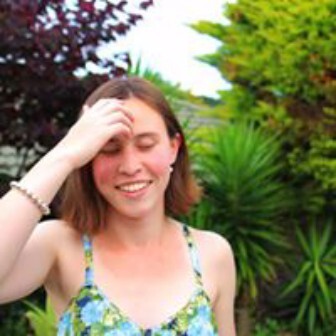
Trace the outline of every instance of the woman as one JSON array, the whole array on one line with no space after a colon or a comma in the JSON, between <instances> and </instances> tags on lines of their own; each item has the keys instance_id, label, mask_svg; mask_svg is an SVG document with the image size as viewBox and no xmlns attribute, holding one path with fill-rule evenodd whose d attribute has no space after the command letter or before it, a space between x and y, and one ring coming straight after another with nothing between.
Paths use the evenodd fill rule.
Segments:
<instances>
[{"instance_id":1,"label":"woman","mask_svg":"<svg viewBox=\"0 0 336 336\"><path fill-rule=\"evenodd\" d=\"M59 318L58 335L208 335L235 336L233 310L235 284L235 274L233 256L228 242L217 234L192 229L171 217L185 213L198 198L198 189L190 173L186 146L181 128L161 93L151 84L139 78L119 78L108 81L91 94L85 103L81 116L64 138L31 169L21 181L11 183L11 190L2 198L0 206L1 237L0 246L0 301L5 302L20 299L43 285ZM36 226L42 214L47 214L49 204L64 182L62 193L61 219L45 221Z\"/></svg>"}]
</instances>

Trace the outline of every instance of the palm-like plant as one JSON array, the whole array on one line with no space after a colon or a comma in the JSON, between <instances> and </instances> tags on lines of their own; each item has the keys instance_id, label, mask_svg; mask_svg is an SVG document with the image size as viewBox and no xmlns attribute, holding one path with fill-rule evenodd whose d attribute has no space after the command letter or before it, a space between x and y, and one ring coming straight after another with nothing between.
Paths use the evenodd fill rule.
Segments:
<instances>
[{"instance_id":1,"label":"palm-like plant","mask_svg":"<svg viewBox=\"0 0 336 336\"><path fill-rule=\"evenodd\" d=\"M297 312L294 324L298 329L306 335L331 335L330 327L335 331L336 309L336 255L335 234L332 221L330 218L323 224L322 229L318 230L318 223L314 222L308 227L307 233L297 226L296 230L296 234L300 255L299 260L295 259L293 265L293 279L285 288L281 296L283 297L294 296L295 300L295 307Z\"/></svg>"},{"instance_id":2,"label":"palm-like plant","mask_svg":"<svg viewBox=\"0 0 336 336\"><path fill-rule=\"evenodd\" d=\"M26 301L25 302L29 309L29 310L26 314L32 328L35 336L52 336L56 334L56 321L57 319L55 313L52 308L50 301L47 297L46 299L45 309L41 308L37 305L30 302Z\"/></svg>"},{"instance_id":3,"label":"palm-like plant","mask_svg":"<svg viewBox=\"0 0 336 336\"><path fill-rule=\"evenodd\" d=\"M213 206L212 213L212 228L227 237L233 248L236 259L238 291L241 311L240 322L238 318L238 326L241 330L240 334L250 335L251 329L250 312L249 308L252 300L256 298L258 293L258 283L271 280L276 276L276 266L281 263L280 252L286 246L284 237L281 230L282 213L287 209L289 198L285 188L279 181L278 176L281 169L279 158L280 145L274 136L268 136L260 130L256 129L251 125L242 123L233 124L209 134L208 140L198 163L199 173L202 177L207 195Z\"/></svg>"}]
</instances>

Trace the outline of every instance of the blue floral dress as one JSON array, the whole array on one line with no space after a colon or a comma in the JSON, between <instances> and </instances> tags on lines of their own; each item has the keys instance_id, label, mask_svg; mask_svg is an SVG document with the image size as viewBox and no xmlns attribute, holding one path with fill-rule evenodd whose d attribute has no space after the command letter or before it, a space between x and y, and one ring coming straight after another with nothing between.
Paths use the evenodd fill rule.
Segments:
<instances>
[{"instance_id":1,"label":"blue floral dress","mask_svg":"<svg viewBox=\"0 0 336 336\"><path fill-rule=\"evenodd\" d=\"M143 329L127 317L123 313L116 305L112 303L94 282L93 276L92 245L90 238L86 235L83 236L83 243L84 247L86 264L85 275L85 283L80 289L78 293L71 301L67 309L59 319L57 336L103 336L188 336L218 336L217 327L211 306L209 297L203 288L198 253L189 229L187 225L183 225L183 230L188 246L195 277L195 290L187 304L171 317L156 327L148 329Z\"/></svg>"}]
</instances>

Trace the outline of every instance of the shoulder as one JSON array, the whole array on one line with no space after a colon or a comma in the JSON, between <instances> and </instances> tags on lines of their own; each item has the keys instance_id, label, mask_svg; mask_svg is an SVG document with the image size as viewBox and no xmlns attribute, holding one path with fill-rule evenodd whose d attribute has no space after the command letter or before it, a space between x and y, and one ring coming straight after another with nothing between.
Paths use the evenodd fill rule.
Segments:
<instances>
[{"instance_id":1,"label":"shoulder","mask_svg":"<svg viewBox=\"0 0 336 336\"><path fill-rule=\"evenodd\" d=\"M73 241L78 241L80 234L69 225L65 221L56 219L51 219L53 220L48 220L40 222L36 227L33 232L31 239L32 240L43 245L48 246L49 249L53 249L57 252L58 249L66 244L66 242Z\"/></svg>"},{"instance_id":2,"label":"shoulder","mask_svg":"<svg viewBox=\"0 0 336 336\"><path fill-rule=\"evenodd\" d=\"M43 221L38 224L37 225L34 231L34 233L53 237L53 238L60 237L72 236L78 234L68 223L62 220L58 219L52 219L44 221Z\"/></svg>"},{"instance_id":3,"label":"shoulder","mask_svg":"<svg viewBox=\"0 0 336 336\"><path fill-rule=\"evenodd\" d=\"M69 271L64 272L64 270L74 269L78 266L81 266L83 250L82 249L82 235L66 222L62 220L55 219L49 220L39 223L34 231L35 238L49 250L54 256L54 262L52 267L44 284L47 290L54 292L56 287L57 294L60 294L59 289L60 285L63 289L64 278L68 275L63 276Z\"/></svg>"},{"instance_id":4,"label":"shoulder","mask_svg":"<svg viewBox=\"0 0 336 336\"><path fill-rule=\"evenodd\" d=\"M224 264L230 262L232 262L233 258L233 254L231 246L227 239L217 233L210 231L201 230L193 228L190 228L192 234L201 253L212 260L217 264Z\"/></svg>"},{"instance_id":5,"label":"shoulder","mask_svg":"<svg viewBox=\"0 0 336 336\"><path fill-rule=\"evenodd\" d=\"M236 277L236 273L234 255L230 244L227 239L215 232L200 230L191 228L191 232L194 238L200 256L201 264L204 276L205 284L208 288L214 288L214 301L217 301L220 296L224 293L228 293L230 296L234 294Z\"/></svg>"},{"instance_id":6,"label":"shoulder","mask_svg":"<svg viewBox=\"0 0 336 336\"><path fill-rule=\"evenodd\" d=\"M201 261L203 258L203 264L207 270L208 287L214 289L212 300L213 307L220 334L235 335L234 316L234 304L236 292L236 274L234 258L231 246L227 240L219 234L212 232L193 229L191 230L200 251Z\"/></svg>"}]
</instances>

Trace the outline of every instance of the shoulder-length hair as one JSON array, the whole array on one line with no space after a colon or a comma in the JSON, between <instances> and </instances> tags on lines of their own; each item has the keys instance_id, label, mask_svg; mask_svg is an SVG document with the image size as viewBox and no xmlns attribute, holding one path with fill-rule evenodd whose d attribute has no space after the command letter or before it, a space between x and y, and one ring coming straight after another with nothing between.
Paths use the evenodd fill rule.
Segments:
<instances>
[{"instance_id":1,"label":"shoulder-length hair","mask_svg":"<svg viewBox=\"0 0 336 336\"><path fill-rule=\"evenodd\" d=\"M167 215L177 216L187 213L192 205L196 203L199 199L201 192L191 171L185 139L182 129L169 104L159 89L146 80L135 77L121 77L111 79L96 89L86 100L84 104L90 107L101 98L115 98L125 100L134 97L142 101L159 113L162 117L167 129L168 136L172 138L180 133L181 141L174 167L169 183L165 192L165 211ZM106 224L107 201L101 195L96 188L92 175L91 162L72 172L65 182L60 194L60 216L79 232L93 234L98 232L105 228Z\"/></svg>"}]
</instances>

